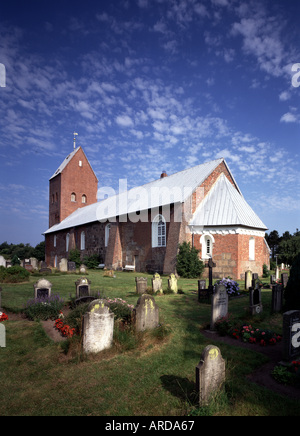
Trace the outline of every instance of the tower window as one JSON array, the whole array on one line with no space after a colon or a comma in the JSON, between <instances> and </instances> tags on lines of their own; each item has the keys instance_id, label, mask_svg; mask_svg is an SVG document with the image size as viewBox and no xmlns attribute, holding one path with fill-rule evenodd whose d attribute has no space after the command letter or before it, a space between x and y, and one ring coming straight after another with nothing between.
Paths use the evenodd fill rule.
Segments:
<instances>
[{"instance_id":1,"label":"tower window","mask_svg":"<svg viewBox=\"0 0 300 436\"><path fill-rule=\"evenodd\" d=\"M76 194L73 192L71 195L71 202L76 202Z\"/></svg>"},{"instance_id":2,"label":"tower window","mask_svg":"<svg viewBox=\"0 0 300 436\"><path fill-rule=\"evenodd\" d=\"M85 194L83 194L82 197L82 203L86 204L85 203L87 202L87 198Z\"/></svg>"}]
</instances>

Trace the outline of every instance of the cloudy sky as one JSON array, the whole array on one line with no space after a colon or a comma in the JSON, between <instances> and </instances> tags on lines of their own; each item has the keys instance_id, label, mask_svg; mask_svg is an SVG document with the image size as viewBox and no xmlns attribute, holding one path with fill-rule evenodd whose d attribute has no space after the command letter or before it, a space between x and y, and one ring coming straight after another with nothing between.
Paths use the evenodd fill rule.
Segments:
<instances>
[{"instance_id":1,"label":"cloudy sky","mask_svg":"<svg viewBox=\"0 0 300 436\"><path fill-rule=\"evenodd\" d=\"M137 186L159 178L163 169L169 174L221 157L225 158L245 198L270 230L295 232L300 226L300 169L299 164L300 86L300 2L295 0L240 1L236 0L93 0L80 1L12 0L1 5L0 28L0 242L36 244L43 240L42 234L48 227L48 193L49 179L63 160L73 150L73 131L78 132L77 144L83 147L99 180L99 185L118 189L119 179L127 179L129 187Z\"/></svg>"}]
</instances>

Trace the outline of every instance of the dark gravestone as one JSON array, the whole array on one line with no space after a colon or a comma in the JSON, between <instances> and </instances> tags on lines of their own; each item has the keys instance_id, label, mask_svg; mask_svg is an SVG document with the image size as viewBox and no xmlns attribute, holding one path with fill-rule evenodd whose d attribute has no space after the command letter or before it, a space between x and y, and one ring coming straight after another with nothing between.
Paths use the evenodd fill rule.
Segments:
<instances>
[{"instance_id":1,"label":"dark gravestone","mask_svg":"<svg viewBox=\"0 0 300 436\"><path fill-rule=\"evenodd\" d=\"M76 290L76 298L78 298L91 295L90 294L90 287L91 281L84 277L81 277L80 279L75 282Z\"/></svg>"},{"instance_id":2,"label":"dark gravestone","mask_svg":"<svg viewBox=\"0 0 300 436\"><path fill-rule=\"evenodd\" d=\"M49 281L44 278L42 279L41 279L34 284L35 299L40 298L47 298L51 296L52 285Z\"/></svg>"},{"instance_id":3,"label":"dark gravestone","mask_svg":"<svg viewBox=\"0 0 300 436\"><path fill-rule=\"evenodd\" d=\"M254 285L253 287L249 289L249 294L250 302L249 300L250 310L251 314L253 315L261 313L263 308L261 302L261 291L258 280L252 280L252 285Z\"/></svg>"},{"instance_id":4,"label":"dark gravestone","mask_svg":"<svg viewBox=\"0 0 300 436\"><path fill-rule=\"evenodd\" d=\"M36 294L38 299L41 298L48 298L49 296L49 289L47 288L38 288Z\"/></svg>"},{"instance_id":5,"label":"dark gravestone","mask_svg":"<svg viewBox=\"0 0 300 436\"><path fill-rule=\"evenodd\" d=\"M272 286L272 312L279 312L282 310L283 302L283 286L279 284L276 284Z\"/></svg>"},{"instance_id":6,"label":"dark gravestone","mask_svg":"<svg viewBox=\"0 0 300 436\"><path fill-rule=\"evenodd\" d=\"M68 261L68 271L76 271L76 263L74 262Z\"/></svg>"},{"instance_id":7,"label":"dark gravestone","mask_svg":"<svg viewBox=\"0 0 300 436\"><path fill-rule=\"evenodd\" d=\"M288 361L292 360L300 355L300 310L295 310L293 311L288 311L283 314L283 358Z\"/></svg>"},{"instance_id":8,"label":"dark gravestone","mask_svg":"<svg viewBox=\"0 0 300 436\"><path fill-rule=\"evenodd\" d=\"M206 288L206 280L198 280L198 301L209 299L209 289Z\"/></svg>"},{"instance_id":9,"label":"dark gravestone","mask_svg":"<svg viewBox=\"0 0 300 436\"><path fill-rule=\"evenodd\" d=\"M286 288L288 281L288 273L282 273L281 276L281 281L283 288Z\"/></svg>"}]
</instances>

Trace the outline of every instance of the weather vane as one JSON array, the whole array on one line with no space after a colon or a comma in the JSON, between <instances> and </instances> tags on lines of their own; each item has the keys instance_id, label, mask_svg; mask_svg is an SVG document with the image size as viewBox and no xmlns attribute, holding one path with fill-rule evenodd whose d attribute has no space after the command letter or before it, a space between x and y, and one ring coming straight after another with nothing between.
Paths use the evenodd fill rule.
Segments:
<instances>
[{"instance_id":1,"label":"weather vane","mask_svg":"<svg viewBox=\"0 0 300 436\"><path fill-rule=\"evenodd\" d=\"M74 140L73 138L74 142L74 151L76 147L76 136L78 136L78 133L74 132L73 134L74 136Z\"/></svg>"}]
</instances>

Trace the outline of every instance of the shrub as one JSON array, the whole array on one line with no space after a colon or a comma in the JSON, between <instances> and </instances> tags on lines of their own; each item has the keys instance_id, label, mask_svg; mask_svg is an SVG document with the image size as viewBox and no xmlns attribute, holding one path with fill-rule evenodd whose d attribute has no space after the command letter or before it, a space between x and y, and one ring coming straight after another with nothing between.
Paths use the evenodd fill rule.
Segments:
<instances>
[{"instance_id":1,"label":"shrub","mask_svg":"<svg viewBox=\"0 0 300 436\"><path fill-rule=\"evenodd\" d=\"M217 281L216 284L221 284L225 285L228 295L231 296L239 295L239 284L235 281L233 280L229 277L227 277Z\"/></svg>"},{"instance_id":2,"label":"shrub","mask_svg":"<svg viewBox=\"0 0 300 436\"><path fill-rule=\"evenodd\" d=\"M100 262L100 259L99 255L95 254L90 256L85 256L83 260L84 266L85 264L87 268L92 269L97 268Z\"/></svg>"},{"instance_id":3,"label":"shrub","mask_svg":"<svg viewBox=\"0 0 300 436\"><path fill-rule=\"evenodd\" d=\"M179 245L179 251L176 259L177 261L176 268L178 273L181 277L188 278L195 278L200 277L203 271L204 267L204 263L200 260L198 256L199 250L191 246L191 244L186 242L182 242L184 243Z\"/></svg>"},{"instance_id":4,"label":"shrub","mask_svg":"<svg viewBox=\"0 0 300 436\"><path fill-rule=\"evenodd\" d=\"M80 253L80 250L78 249L71 249L69 253L69 261L74 262L75 262L77 268L78 267L81 265Z\"/></svg>"},{"instance_id":5,"label":"shrub","mask_svg":"<svg viewBox=\"0 0 300 436\"><path fill-rule=\"evenodd\" d=\"M288 282L284 292L285 305L284 309L285 311L292 310L300 310L300 292L299 288L300 278L300 252L296 257L294 262L292 265Z\"/></svg>"},{"instance_id":6,"label":"shrub","mask_svg":"<svg viewBox=\"0 0 300 436\"><path fill-rule=\"evenodd\" d=\"M23 312L29 320L46 320L50 319L54 320L58 317L62 309L64 304L64 300L59 297L59 295L53 295L53 296L42 298L28 300L23 310Z\"/></svg>"},{"instance_id":7,"label":"shrub","mask_svg":"<svg viewBox=\"0 0 300 436\"><path fill-rule=\"evenodd\" d=\"M266 278L270 276L270 271L269 271L267 266L265 263L263 266L263 277Z\"/></svg>"},{"instance_id":8,"label":"shrub","mask_svg":"<svg viewBox=\"0 0 300 436\"><path fill-rule=\"evenodd\" d=\"M115 317L115 319L118 319L124 321L130 321L132 313L134 306L129 304L124 300L120 298L110 299L105 300L109 303L110 310L114 313Z\"/></svg>"},{"instance_id":9,"label":"shrub","mask_svg":"<svg viewBox=\"0 0 300 436\"><path fill-rule=\"evenodd\" d=\"M9 268L6 268L2 266L0 266L0 282L5 283L18 283L22 282L27 281L29 280L30 272L28 271L24 268L16 265Z\"/></svg>"}]
</instances>

